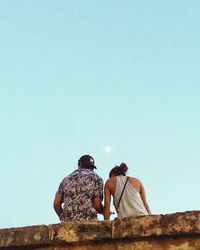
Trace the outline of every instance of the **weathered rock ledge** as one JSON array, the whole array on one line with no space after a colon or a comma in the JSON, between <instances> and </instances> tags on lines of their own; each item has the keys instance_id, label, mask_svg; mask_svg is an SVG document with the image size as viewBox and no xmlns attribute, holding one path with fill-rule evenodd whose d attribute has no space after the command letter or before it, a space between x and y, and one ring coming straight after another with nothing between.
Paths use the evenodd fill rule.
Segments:
<instances>
[{"instance_id":1,"label":"weathered rock ledge","mask_svg":"<svg viewBox=\"0 0 200 250\"><path fill-rule=\"evenodd\" d=\"M28 226L30 227L12 228L0 229L0 249L29 249L62 250L66 249L75 250L97 249L136 250L150 250L161 249L181 250L185 249L190 250L200 250L200 211L188 211L180 213L161 215L142 216L134 218L132 217L121 219L116 219L113 221L81 222L74 222L48 225Z\"/></svg>"}]
</instances>

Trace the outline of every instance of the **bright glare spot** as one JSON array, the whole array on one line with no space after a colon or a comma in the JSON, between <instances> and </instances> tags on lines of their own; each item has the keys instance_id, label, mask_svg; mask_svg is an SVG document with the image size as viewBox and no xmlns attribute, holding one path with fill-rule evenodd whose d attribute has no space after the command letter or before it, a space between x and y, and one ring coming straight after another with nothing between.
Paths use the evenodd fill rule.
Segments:
<instances>
[{"instance_id":1,"label":"bright glare spot","mask_svg":"<svg viewBox=\"0 0 200 250\"><path fill-rule=\"evenodd\" d=\"M110 154L112 151L112 150L110 146L106 146L105 148L105 152L106 154Z\"/></svg>"}]
</instances>

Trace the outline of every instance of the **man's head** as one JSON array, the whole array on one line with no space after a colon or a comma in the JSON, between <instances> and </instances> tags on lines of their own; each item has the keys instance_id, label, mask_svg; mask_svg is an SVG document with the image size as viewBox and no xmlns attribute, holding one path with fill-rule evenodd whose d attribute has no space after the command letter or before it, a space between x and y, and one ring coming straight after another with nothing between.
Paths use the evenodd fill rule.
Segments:
<instances>
[{"instance_id":1,"label":"man's head","mask_svg":"<svg viewBox=\"0 0 200 250\"><path fill-rule=\"evenodd\" d=\"M89 155L83 155L83 157L82 155L78 161L78 166L82 169L86 168L87 169L96 169L96 166L94 164L95 162L93 157Z\"/></svg>"}]
</instances>

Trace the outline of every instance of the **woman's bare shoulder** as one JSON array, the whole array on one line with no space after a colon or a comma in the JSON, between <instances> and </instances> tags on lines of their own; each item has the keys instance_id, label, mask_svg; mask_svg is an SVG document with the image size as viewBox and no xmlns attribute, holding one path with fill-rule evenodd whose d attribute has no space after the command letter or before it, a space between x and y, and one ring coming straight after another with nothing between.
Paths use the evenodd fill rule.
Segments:
<instances>
[{"instance_id":1,"label":"woman's bare shoulder","mask_svg":"<svg viewBox=\"0 0 200 250\"><path fill-rule=\"evenodd\" d=\"M139 178L133 177L129 177L129 179L131 182L135 182L136 183L141 184L141 182Z\"/></svg>"},{"instance_id":2,"label":"woman's bare shoulder","mask_svg":"<svg viewBox=\"0 0 200 250\"><path fill-rule=\"evenodd\" d=\"M116 182L116 177L112 177L110 178L106 181L105 185L109 187L114 185Z\"/></svg>"}]
</instances>

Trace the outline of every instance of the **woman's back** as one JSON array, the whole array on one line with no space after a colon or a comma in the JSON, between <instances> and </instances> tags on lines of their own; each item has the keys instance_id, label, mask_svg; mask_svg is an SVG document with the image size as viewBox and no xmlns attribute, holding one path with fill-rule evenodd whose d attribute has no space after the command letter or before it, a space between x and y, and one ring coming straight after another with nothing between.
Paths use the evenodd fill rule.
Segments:
<instances>
[{"instance_id":1,"label":"woman's back","mask_svg":"<svg viewBox=\"0 0 200 250\"><path fill-rule=\"evenodd\" d=\"M118 217L126 217L131 216L148 215L147 211L144 206L143 202L140 195L140 182L138 179L134 178L129 178L128 182L127 183L122 197L118 209L117 207L119 200L127 178L126 176L121 175L113 178L112 178L113 183L115 187L113 190L113 203L115 207L118 212Z\"/></svg>"},{"instance_id":2,"label":"woman's back","mask_svg":"<svg viewBox=\"0 0 200 250\"><path fill-rule=\"evenodd\" d=\"M135 178L129 177L128 181L124 190L124 192L120 202L119 207L118 206L119 201L125 184L127 179L126 175L128 168L125 163L121 163L120 166L116 166L111 170L109 174L109 178L106 182L104 189L104 219L107 220L109 219L111 214L110 210L111 196L113 197L113 202L115 207L118 212L118 217L138 216L143 215L151 214L149 207L146 200L145 190L143 185L140 180Z\"/></svg>"}]
</instances>

